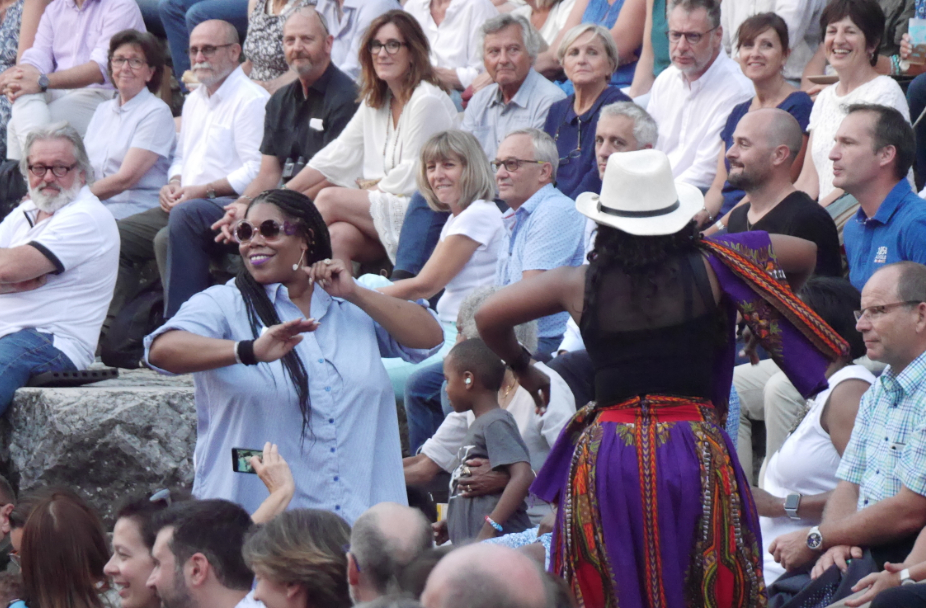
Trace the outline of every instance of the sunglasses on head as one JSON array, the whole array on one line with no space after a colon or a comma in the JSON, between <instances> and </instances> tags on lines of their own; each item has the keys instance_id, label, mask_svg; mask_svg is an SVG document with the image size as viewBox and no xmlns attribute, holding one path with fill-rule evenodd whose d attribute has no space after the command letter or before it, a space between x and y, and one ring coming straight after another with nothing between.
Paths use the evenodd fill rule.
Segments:
<instances>
[{"instance_id":1,"label":"sunglasses on head","mask_svg":"<svg viewBox=\"0 0 926 608\"><path fill-rule=\"evenodd\" d=\"M275 220L269 219L263 222L256 227L247 220L241 220L234 226L233 235L236 241L240 244L247 243L258 233L266 240L273 240L281 238L281 233L287 236L291 236L297 232L297 224L285 221L281 224Z\"/></svg>"}]
</instances>

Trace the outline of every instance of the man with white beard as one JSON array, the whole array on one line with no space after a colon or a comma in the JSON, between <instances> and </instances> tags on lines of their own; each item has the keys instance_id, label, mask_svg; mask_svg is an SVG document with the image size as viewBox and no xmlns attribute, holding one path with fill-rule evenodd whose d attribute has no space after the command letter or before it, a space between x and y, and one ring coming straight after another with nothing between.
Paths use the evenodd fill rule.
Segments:
<instances>
[{"instance_id":1,"label":"man with white beard","mask_svg":"<svg viewBox=\"0 0 926 608\"><path fill-rule=\"evenodd\" d=\"M28 180L30 197L0 223L0 415L6 410L16 390L26 384L32 376L51 371L72 371L85 368L93 362L98 337L114 288L118 267L119 245L116 223L112 215L90 190L94 172L78 132L65 122L33 130L27 137L20 166L23 174Z\"/></svg>"},{"instance_id":2,"label":"man with white beard","mask_svg":"<svg viewBox=\"0 0 926 608\"><path fill-rule=\"evenodd\" d=\"M203 217L211 218L209 224L222 216L225 207L241 195L258 174L261 162L260 148L264 133L265 107L269 97L267 90L249 79L239 66L241 50L236 29L228 21L210 20L198 25L191 33L189 52L193 71L201 85L187 97L182 110L182 122L168 184L161 189L159 207L120 220L118 225L122 244L122 264L136 265L157 258L165 295L165 316L171 317L189 297L208 287L210 255L226 251L237 251L237 245L220 247L210 239L203 243L195 227L201 225ZM188 247L173 248L168 245L175 241L198 244L204 255Z\"/></svg>"}]
</instances>

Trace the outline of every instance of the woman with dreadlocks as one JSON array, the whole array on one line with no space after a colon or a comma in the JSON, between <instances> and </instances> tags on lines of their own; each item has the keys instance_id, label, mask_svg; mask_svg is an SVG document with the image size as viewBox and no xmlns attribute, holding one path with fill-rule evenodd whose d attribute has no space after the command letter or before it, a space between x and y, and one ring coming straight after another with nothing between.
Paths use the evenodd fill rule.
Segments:
<instances>
[{"instance_id":1,"label":"woman with dreadlocks","mask_svg":"<svg viewBox=\"0 0 926 608\"><path fill-rule=\"evenodd\" d=\"M740 312L761 342L806 397L826 387L824 372L831 361L848 354L848 345L793 294L785 278L798 286L814 269L817 249L811 242L753 231L711 241L702 239L693 220L704 204L698 189L674 180L668 158L660 151L646 150L611 155L600 193L583 193L576 200L577 209L599 224L588 266L553 269L501 290L484 303L475 318L482 339L512 368L522 386L542 404L539 393L548 393L549 379L534 367L513 334L514 325L561 311L570 312L580 328L595 373L595 398L566 425L530 490L541 498L558 504L550 566L567 580L581 607L644 607L760 608L766 605L759 523L747 480L735 457L734 445L723 429L733 373L735 313Z\"/></svg>"},{"instance_id":2,"label":"woman with dreadlocks","mask_svg":"<svg viewBox=\"0 0 926 608\"><path fill-rule=\"evenodd\" d=\"M381 357L401 357L415 363L428 357L443 342L440 324L424 306L366 289L353 280L341 261L331 259L331 246L326 224L310 199L292 190L270 190L255 198L233 230L245 268L230 283L210 288L187 301L176 315L145 339L148 363L163 373L194 373L198 419L193 494L200 498L223 498L237 502L253 513L266 492L257 476L232 472L232 448L258 449L271 440L291 465L296 488L290 507L327 509L351 522L367 508L382 501L406 502L395 400Z\"/></svg>"}]
</instances>

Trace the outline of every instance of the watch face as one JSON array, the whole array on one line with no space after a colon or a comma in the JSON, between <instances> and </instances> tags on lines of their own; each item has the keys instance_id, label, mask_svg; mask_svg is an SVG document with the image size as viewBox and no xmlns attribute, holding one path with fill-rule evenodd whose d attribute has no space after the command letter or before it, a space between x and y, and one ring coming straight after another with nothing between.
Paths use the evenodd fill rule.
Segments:
<instances>
[{"instance_id":1,"label":"watch face","mask_svg":"<svg viewBox=\"0 0 926 608\"><path fill-rule=\"evenodd\" d=\"M798 508L800 501L800 496L796 494L792 494L787 496L784 507L786 509L790 509L795 510Z\"/></svg>"},{"instance_id":2,"label":"watch face","mask_svg":"<svg viewBox=\"0 0 926 608\"><path fill-rule=\"evenodd\" d=\"M817 532L811 532L807 538L807 545L810 549L815 550L819 550L822 546L822 536Z\"/></svg>"}]
</instances>

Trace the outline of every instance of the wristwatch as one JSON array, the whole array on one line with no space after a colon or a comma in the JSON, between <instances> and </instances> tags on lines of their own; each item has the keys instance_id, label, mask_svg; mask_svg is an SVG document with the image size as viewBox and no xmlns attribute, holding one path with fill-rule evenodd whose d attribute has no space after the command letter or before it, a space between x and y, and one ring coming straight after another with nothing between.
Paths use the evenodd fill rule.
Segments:
<instances>
[{"instance_id":1,"label":"wristwatch","mask_svg":"<svg viewBox=\"0 0 926 608\"><path fill-rule=\"evenodd\" d=\"M41 92L46 92L49 86L49 80L46 74L41 74L38 79L38 85Z\"/></svg>"},{"instance_id":2,"label":"wristwatch","mask_svg":"<svg viewBox=\"0 0 926 608\"><path fill-rule=\"evenodd\" d=\"M823 547L823 538L818 526L813 526L808 533L806 542L808 547L809 548L814 551L821 551Z\"/></svg>"},{"instance_id":3,"label":"wristwatch","mask_svg":"<svg viewBox=\"0 0 926 608\"><path fill-rule=\"evenodd\" d=\"M900 574L900 583L903 587L903 585L915 584L918 582L912 578L908 568L902 570L899 574Z\"/></svg>"},{"instance_id":4,"label":"wristwatch","mask_svg":"<svg viewBox=\"0 0 926 608\"><path fill-rule=\"evenodd\" d=\"M798 515L798 511L802 496L801 494L797 493L787 494L784 505L784 509L789 518L793 520L798 520L802 519Z\"/></svg>"},{"instance_id":5,"label":"wristwatch","mask_svg":"<svg viewBox=\"0 0 926 608\"><path fill-rule=\"evenodd\" d=\"M210 183L207 186L206 194L206 198L212 200L217 198L216 191L214 185Z\"/></svg>"}]
</instances>

